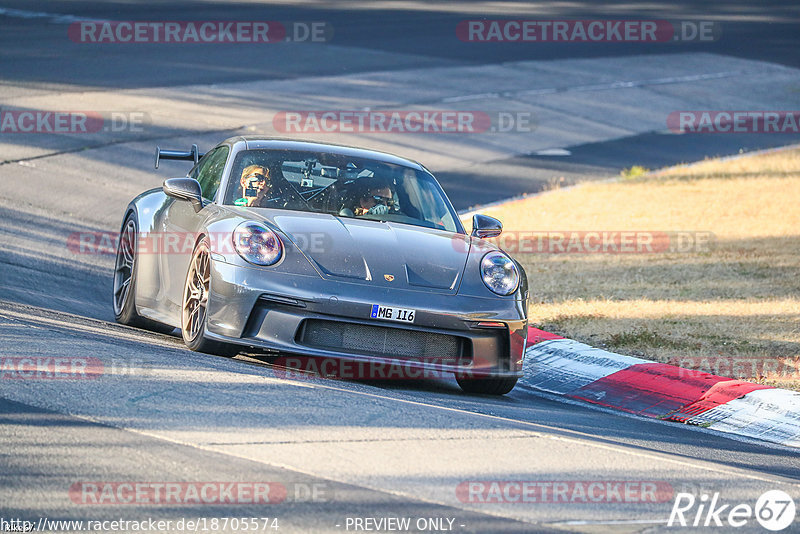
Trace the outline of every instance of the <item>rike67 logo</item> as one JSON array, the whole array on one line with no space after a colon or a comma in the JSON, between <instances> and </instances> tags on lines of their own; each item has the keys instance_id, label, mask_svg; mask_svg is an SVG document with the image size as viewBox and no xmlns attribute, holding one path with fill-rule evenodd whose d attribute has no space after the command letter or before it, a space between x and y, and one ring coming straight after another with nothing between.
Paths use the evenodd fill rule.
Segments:
<instances>
[{"instance_id":1,"label":"rike67 logo","mask_svg":"<svg viewBox=\"0 0 800 534\"><path fill-rule=\"evenodd\" d=\"M677 493L670 515L667 526L715 527L739 528L751 523L754 518L764 528L771 531L782 531L793 524L796 512L794 500L782 490L771 490L762 494L756 502L754 507L746 503L725 503L720 500L720 494L716 492L710 496L704 493L697 497L690 493Z\"/></svg>"}]
</instances>

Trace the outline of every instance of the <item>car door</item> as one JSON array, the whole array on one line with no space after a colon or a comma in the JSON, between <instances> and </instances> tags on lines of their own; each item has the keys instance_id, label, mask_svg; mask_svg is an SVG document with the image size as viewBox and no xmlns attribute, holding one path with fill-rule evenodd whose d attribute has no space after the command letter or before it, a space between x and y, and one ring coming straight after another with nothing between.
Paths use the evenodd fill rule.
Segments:
<instances>
[{"instance_id":1,"label":"car door","mask_svg":"<svg viewBox=\"0 0 800 534\"><path fill-rule=\"evenodd\" d=\"M202 229L210 210L206 206L197 213L190 202L175 200L166 208L164 218L164 234L162 250L163 265L162 276L166 297L170 306L175 309L180 308L185 279L197 235ZM228 146L220 146L207 153L194 169L189 173L189 177L194 178L200 183L205 204L211 204L215 198L222 178L226 162L230 151Z\"/></svg>"}]
</instances>

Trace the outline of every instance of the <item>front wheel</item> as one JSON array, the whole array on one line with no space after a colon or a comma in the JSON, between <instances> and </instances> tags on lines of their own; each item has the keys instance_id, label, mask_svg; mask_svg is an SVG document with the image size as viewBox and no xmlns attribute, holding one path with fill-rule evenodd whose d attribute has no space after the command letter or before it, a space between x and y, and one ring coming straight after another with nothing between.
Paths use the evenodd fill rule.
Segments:
<instances>
[{"instance_id":1,"label":"front wheel","mask_svg":"<svg viewBox=\"0 0 800 534\"><path fill-rule=\"evenodd\" d=\"M211 274L209 245L207 238L203 238L197 245L193 254L189 267L183 294L181 312L181 327L183 340L188 348L194 351L225 356L234 356L240 351L236 346L207 339L205 335L207 315L207 308Z\"/></svg>"},{"instance_id":2,"label":"front wheel","mask_svg":"<svg viewBox=\"0 0 800 534\"><path fill-rule=\"evenodd\" d=\"M509 393L515 386L518 380L518 377L502 377L478 379L472 378L464 378L456 375L456 379L462 390L468 393L475 394L502 395Z\"/></svg>"}]
</instances>

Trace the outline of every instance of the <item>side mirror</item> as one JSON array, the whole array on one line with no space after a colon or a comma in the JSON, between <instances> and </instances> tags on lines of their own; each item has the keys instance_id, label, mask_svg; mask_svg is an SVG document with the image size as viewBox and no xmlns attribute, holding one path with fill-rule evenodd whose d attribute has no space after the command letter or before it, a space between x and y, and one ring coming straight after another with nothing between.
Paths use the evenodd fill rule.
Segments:
<instances>
[{"instance_id":1,"label":"side mirror","mask_svg":"<svg viewBox=\"0 0 800 534\"><path fill-rule=\"evenodd\" d=\"M474 214L472 222L473 227L471 235L482 239L496 237L502 233L502 223L495 218L480 214Z\"/></svg>"},{"instance_id":2,"label":"side mirror","mask_svg":"<svg viewBox=\"0 0 800 534\"><path fill-rule=\"evenodd\" d=\"M165 194L178 200L187 201L191 202L195 212L199 212L203 207L202 194L201 187L198 181L192 178L178 178L166 179L163 183L162 188Z\"/></svg>"}]
</instances>

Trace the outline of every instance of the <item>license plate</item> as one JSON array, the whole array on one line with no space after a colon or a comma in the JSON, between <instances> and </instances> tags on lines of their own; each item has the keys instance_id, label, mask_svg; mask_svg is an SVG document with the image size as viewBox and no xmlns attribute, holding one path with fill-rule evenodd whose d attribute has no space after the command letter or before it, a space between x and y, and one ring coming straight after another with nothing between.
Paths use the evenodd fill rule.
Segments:
<instances>
[{"instance_id":1,"label":"license plate","mask_svg":"<svg viewBox=\"0 0 800 534\"><path fill-rule=\"evenodd\" d=\"M383 306L375 304L372 307L370 318L377 319L388 320L407 323L413 323L415 318L416 310L391 307L387 306Z\"/></svg>"}]
</instances>

